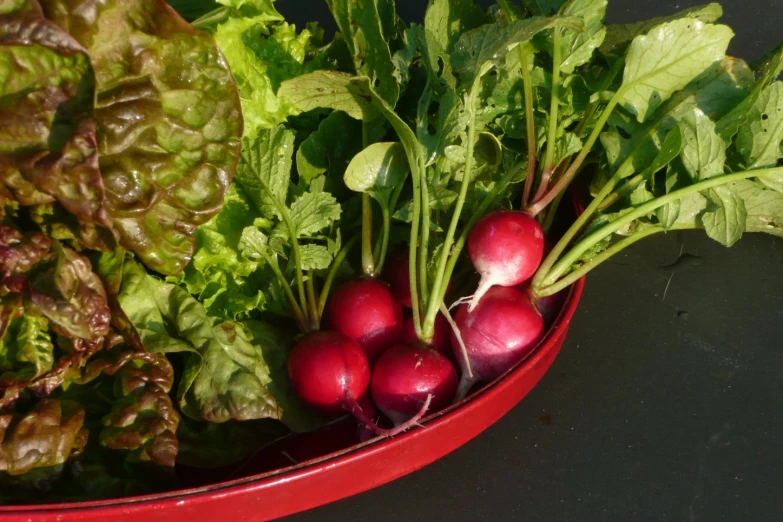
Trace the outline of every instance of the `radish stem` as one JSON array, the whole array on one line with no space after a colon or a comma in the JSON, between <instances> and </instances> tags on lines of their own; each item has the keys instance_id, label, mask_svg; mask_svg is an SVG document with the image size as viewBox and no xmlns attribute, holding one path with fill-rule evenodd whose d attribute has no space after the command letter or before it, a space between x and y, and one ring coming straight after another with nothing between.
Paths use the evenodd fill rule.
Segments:
<instances>
[{"instance_id":1,"label":"radish stem","mask_svg":"<svg viewBox=\"0 0 783 522\"><path fill-rule=\"evenodd\" d=\"M619 101L621 92L623 92L621 88L612 98L608 104L604 109L588 139L574 161L563 175L551 189L543 197L528 208L527 211L531 216L535 216L545 208L560 192L564 191L573 179L579 170L584 160L591 150L613 110Z\"/></svg>"},{"instance_id":2,"label":"radish stem","mask_svg":"<svg viewBox=\"0 0 783 522\"><path fill-rule=\"evenodd\" d=\"M482 75L478 74L474 81L468 97L468 111L469 117L467 129L467 138L465 167L458 197L449 227L445 238L432 288L432 296L436 296L430 300L422 326L420 338L423 342L430 344L434 330L434 321L443 298L436 299L447 286L444 282L444 275L449 255L453 256L452 247L461 212L466 199L468 187L470 183L474 160L475 122L476 115L475 110L475 105L479 92L480 82Z\"/></svg>"},{"instance_id":3,"label":"radish stem","mask_svg":"<svg viewBox=\"0 0 783 522\"><path fill-rule=\"evenodd\" d=\"M549 173L550 177L554 167L554 156L556 149L559 105L560 72L561 58L560 37L561 33L560 28L557 27L553 29L553 67L551 87L551 95L549 121L546 145L546 149L542 171L543 174Z\"/></svg>"},{"instance_id":4,"label":"radish stem","mask_svg":"<svg viewBox=\"0 0 783 522\"><path fill-rule=\"evenodd\" d=\"M664 232L676 230L692 229L697 227L685 225L680 226L674 226L668 229L661 226L653 226L639 231L615 243L576 270L570 273L565 277L550 285L541 289L533 291L534 297L539 298L552 295L566 288L580 279L603 262L630 245L644 238L660 232Z\"/></svg>"},{"instance_id":5,"label":"radish stem","mask_svg":"<svg viewBox=\"0 0 783 522\"><path fill-rule=\"evenodd\" d=\"M302 271L301 254L297 237L297 229L291 218L286 205L278 199L263 180L261 176L258 176L258 180L262 188L273 201L279 212L291 238L296 274L297 286L299 297L299 309L303 312L305 319L305 323L309 323L310 319L307 306L307 302L304 284L304 279ZM249 167L252 163L241 153L242 159Z\"/></svg>"},{"instance_id":6,"label":"radish stem","mask_svg":"<svg viewBox=\"0 0 783 522\"><path fill-rule=\"evenodd\" d=\"M361 233L362 243L362 269L364 274L370 277L374 277L375 267L372 249L372 202L369 193L363 193L361 197L362 205L362 229Z\"/></svg>"},{"instance_id":7,"label":"radish stem","mask_svg":"<svg viewBox=\"0 0 783 522\"><path fill-rule=\"evenodd\" d=\"M387 199L381 206L382 218L382 225L380 245L379 251L375 257L375 268L374 272L375 276L379 276L382 272L384 266L387 253L390 230L390 213ZM376 244L376 250L378 250L378 244Z\"/></svg>"},{"instance_id":8,"label":"radish stem","mask_svg":"<svg viewBox=\"0 0 783 522\"><path fill-rule=\"evenodd\" d=\"M691 194L736 181L756 177L773 174L783 174L783 166L773 168L757 169L719 176L716 176L661 196L638 206L633 210L608 223L582 239L545 274L538 284L534 281L532 287L536 293L538 288L550 286L577 261L582 254L601 240L637 219L652 212L658 208L667 204L681 199ZM593 203L601 203L597 196ZM570 228L575 229L576 223Z\"/></svg>"},{"instance_id":9,"label":"radish stem","mask_svg":"<svg viewBox=\"0 0 783 522\"><path fill-rule=\"evenodd\" d=\"M302 310L297 302L292 290L288 282L283 275L278 265L276 257L273 259L266 255L262 252L261 254L276 276L282 287L287 297L293 313L299 327L302 332L308 332L308 322L304 315Z\"/></svg>"},{"instance_id":10,"label":"radish stem","mask_svg":"<svg viewBox=\"0 0 783 522\"><path fill-rule=\"evenodd\" d=\"M308 273L306 285L307 295L307 301L308 313L310 321L310 331L316 331L320 329L320 318L317 309L317 305L314 282L315 278L315 274L314 270L310 270Z\"/></svg>"},{"instance_id":11,"label":"radish stem","mask_svg":"<svg viewBox=\"0 0 783 522\"><path fill-rule=\"evenodd\" d=\"M318 308L318 316L322 317L323 315L330 289L336 276L337 271L342 264L351 248L355 245L358 240L358 236L355 236L345 244L335 257L330 267L319 297Z\"/></svg>"},{"instance_id":12,"label":"radish stem","mask_svg":"<svg viewBox=\"0 0 783 522\"><path fill-rule=\"evenodd\" d=\"M536 164L536 145L535 128L533 115L532 84L528 67L528 56L521 45L517 46L522 74L523 90L525 110L525 119L527 135L528 157L528 167L524 185L521 206L523 209L527 207L535 178ZM517 18L511 9L506 0L498 0L497 2L509 23L515 21Z\"/></svg>"}]
</instances>

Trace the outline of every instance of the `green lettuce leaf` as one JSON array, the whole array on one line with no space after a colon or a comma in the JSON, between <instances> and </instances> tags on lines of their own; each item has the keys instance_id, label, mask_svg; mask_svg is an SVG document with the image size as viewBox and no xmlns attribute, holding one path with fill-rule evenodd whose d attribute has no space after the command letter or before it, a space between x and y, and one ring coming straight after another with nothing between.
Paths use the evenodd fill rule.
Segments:
<instances>
[{"instance_id":1,"label":"green lettuce leaf","mask_svg":"<svg viewBox=\"0 0 783 522\"><path fill-rule=\"evenodd\" d=\"M120 303L139 333L146 349L153 353L182 352L185 358L185 368L178 386L177 394L183 413L193 419L217 422L262 418L278 418L280 414L278 406L266 387L270 380L262 352L250 342L242 326L236 322L209 317L204 306L179 286L163 282L149 275L136 262L125 262L122 288L119 297Z\"/></svg>"},{"instance_id":2,"label":"green lettuce leaf","mask_svg":"<svg viewBox=\"0 0 783 522\"><path fill-rule=\"evenodd\" d=\"M135 252L147 266L164 274L176 274L187 264L195 245L193 230L219 212L227 186L233 175L239 152L242 120L238 95L227 64L212 38L204 32L196 31L163 2L148 0L129 2L113 0L95 5L89 18L81 17L80 0L44 0L41 4L47 17L66 30L88 51L95 74L96 96L94 116L97 123L99 165L106 192L106 208L122 245ZM142 56L144 60L117 60L118 56Z\"/></svg>"},{"instance_id":3,"label":"green lettuce leaf","mask_svg":"<svg viewBox=\"0 0 783 522\"><path fill-rule=\"evenodd\" d=\"M77 403L70 401L61 401L42 398L27 414L0 415L0 470L11 475L21 475L35 468L46 468L64 463L72 453L79 453L87 441L86 431L82 428L85 415L84 409Z\"/></svg>"},{"instance_id":4,"label":"green lettuce leaf","mask_svg":"<svg viewBox=\"0 0 783 522\"><path fill-rule=\"evenodd\" d=\"M9 382L20 381L31 381L43 375L52 369L54 362L54 348L49 331L49 326L46 318L30 314L26 314L12 319L7 326L0 343L0 382L5 387Z\"/></svg>"},{"instance_id":5,"label":"green lettuce leaf","mask_svg":"<svg viewBox=\"0 0 783 522\"><path fill-rule=\"evenodd\" d=\"M104 186L98 166L95 122L91 118L94 83L89 57L79 43L51 22L42 19L36 3L32 1L29 12L4 17L0 24L0 37L4 42L0 54L0 97L9 101L0 105L0 181L19 205L36 207L49 206L71 218L72 236L87 247L101 249L112 249L115 241L106 208Z\"/></svg>"},{"instance_id":6,"label":"green lettuce leaf","mask_svg":"<svg viewBox=\"0 0 783 522\"><path fill-rule=\"evenodd\" d=\"M164 355L132 349L118 357L119 361L107 373L114 376L115 399L111 405L111 410L102 420L103 426L99 434L99 444L110 449L128 452L126 462L151 462L161 466L173 467L178 451L177 428L180 418L168 393L172 387L174 379L174 370Z\"/></svg>"}]
</instances>

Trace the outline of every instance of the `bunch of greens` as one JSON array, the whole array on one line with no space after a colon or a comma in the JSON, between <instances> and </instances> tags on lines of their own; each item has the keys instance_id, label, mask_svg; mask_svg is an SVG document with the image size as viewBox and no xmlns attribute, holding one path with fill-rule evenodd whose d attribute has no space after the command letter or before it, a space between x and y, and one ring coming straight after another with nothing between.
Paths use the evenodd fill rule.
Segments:
<instances>
[{"instance_id":1,"label":"bunch of greens","mask_svg":"<svg viewBox=\"0 0 783 522\"><path fill-rule=\"evenodd\" d=\"M124 495L171 485L171 466L217 467L235 462L285 432L309 431L330 420L310 410L293 392L285 369L297 335L320 329L331 287L348 277L384 277L388 251L407 247L414 330L424 343L432 339L436 315L476 286L473 271L463 251L474 223L494 209L520 209L539 219L555 245L531 282L531 300L556 293L623 248L659 231L699 228L728 246L749 230L783 235L783 84L776 80L783 68L783 45L751 65L725 54L732 30L716 22L722 13L717 3L630 25L604 25L606 0L534 0L482 9L470 0L430 0L423 24L401 22L391 1L326 0L340 30L328 44L315 22L298 32L267 0L227 0L178 3L200 16L190 27L160 1L0 0L0 195L3 213L0 228L0 465L9 503L32 500L28 491L45 489L50 499ZM554 234L561 199L578 176L590 187L592 202L560 238Z\"/></svg>"},{"instance_id":2,"label":"bunch of greens","mask_svg":"<svg viewBox=\"0 0 783 522\"><path fill-rule=\"evenodd\" d=\"M781 156L780 83L774 81L780 72L783 50L779 47L751 69L744 61L724 55L732 33L728 27L714 23L722 13L717 3L633 25L603 26L606 2L581 0L526 4L520 9L503 2L485 14L469 2L434 1L430 3L423 26L415 24L389 36L382 29L391 26L379 11L373 24L358 24L373 12L373 6L329 4L354 56L355 76L319 71L284 82L279 92L303 112L323 107L343 111L369 127L381 120L393 128L411 170L411 199L390 200L403 205L390 211L410 222L411 293L423 306L412 310L420 339L431 339L434 321L472 225L485 211L498 206L518 206L550 228L565 190L581 170L591 165L594 200L555 247L533 280L533 298L557 293L624 246L658 231L699 227L728 247L746 230L780 234L780 169L774 167ZM387 178L365 158L377 150L373 144L355 158L366 179L356 187L375 195L384 211L387 198L378 196L378 184ZM504 187L524 178L520 203L497 196L511 193ZM615 232L627 236L613 243ZM346 176L358 177L349 167Z\"/></svg>"},{"instance_id":3,"label":"bunch of greens","mask_svg":"<svg viewBox=\"0 0 783 522\"><path fill-rule=\"evenodd\" d=\"M532 282L532 299L562 290L622 247L657 231L699 227L729 245L745 230L778 233L779 196L774 165L780 156L780 129L773 110L756 105L773 103L781 59L780 48L752 69L740 59L724 56L732 30L715 23L722 11L716 3L632 25L604 26L606 1L530 2L518 7L502 2L486 12L469 1L431 0L423 24L406 24L397 18L391 3L327 1L340 31L326 46L315 24L297 34L268 1L222 1L223 5L193 23L212 32L223 49L239 85L245 115L253 115L243 146L238 176L230 188L223 211L197 231L198 248L185 273L168 281L182 285L208 308L209 313L230 320L278 321L288 317L303 334L318 329L332 283L360 272L369 277L382 275L386 253L396 245L408 245L414 325L421 341L431 340L437 313L446 310L447 281L472 271L462 252L474 222L496 208L519 208L534 216L550 231L565 191L581 171L591 174L594 201L553 249ZM291 395L284 371L273 377L284 423L297 430L292 419L315 417Z\"/></svg>"},{"instance_id":4,"label":"bunch of greens","mask_svg":"<svg viewBox=\"0 0 783 522\"><path fill-rule=\"evenodd\" d=\"M146 331L160 326L148 310L143 329L136 330L131 322L143 301L140 292L125 302L129 279L138 272L163 285L141 265L163 274L177 274L189 261L195 246L194 230L218 212L238 161L242 121L236 88L221 53L208 33L195 31L162 1L102 2L0 0L0 298L0 480L4 485L4 502L40 501L34 490L50 491L49 500L123 495L157 488L171 480L177 452L180 415L170 394L176 374L163 348L146 342ZM185 336L202 365L186 359L188 380L176 393L185 414L203 421L221 414L222 391L206 384L213 348L202 331ZM236 346L239 334L220 322L211 322L194 317L212 331L213 343ZM258 380L269 381L254 349L248 349ZM242 412L254 418L276 416L276 403L270 398L268 410Z\"/></svg>"}]
</instances>

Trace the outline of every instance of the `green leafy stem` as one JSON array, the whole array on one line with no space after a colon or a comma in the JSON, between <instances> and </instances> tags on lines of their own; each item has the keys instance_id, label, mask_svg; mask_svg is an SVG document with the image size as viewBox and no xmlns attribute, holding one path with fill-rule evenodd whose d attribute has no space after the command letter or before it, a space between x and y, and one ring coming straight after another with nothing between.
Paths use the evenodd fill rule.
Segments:
<instances>
[{"instance_id":1,"label":"green leafy stem","mask_svg":"<svg viewBox=\"0 0 783 522\"><path fill-rule=\"evenodd\" d=\"M561 256L574 237L588 221L611 191L615 184L610 181L596 197L591 204L561 239L543 263L534 277L531 287L535 297L542 297L556 293L574 282L601 263L624 248L645 237L662 231L696 227L692 225L673 226L668 229L661 226L653 226L639 230L630 236L614 244L593 259L565 277L559 280L580 258L583 254L603 240L640 218L667 204L683 199L687 196L726 184L756 177L783 175L783 166L774 168L756 169L713 177L648 201L638 206L633 210L620 216L588 234L576 243L566 254Z\"/></svg>"},{"instance_id":2,"label":"green leafy stem","mask_svg":"<svg viewBox=\"0 0 783 522\"><path fill-rule=\"evenodd\" d=\"M299 327L304 332L319 330L320 322L315 301L314 290L310 292L310 300L305 289L305 279L302 269L301 252L297 238L297 230L286 206L273 192L263 180L262 176L258 176L258 181L262 189L274 203L275 207L279 212L291 238L292 250L294 258L296 283L299 296L299 302L295 297L289 284L279 268L277 260L266 254L262 254L278 279L286 295ZM242 160L249 166L253 164L242 152ZM308 284L312 285L312 273Z\"/></svg>"}]
</instances>

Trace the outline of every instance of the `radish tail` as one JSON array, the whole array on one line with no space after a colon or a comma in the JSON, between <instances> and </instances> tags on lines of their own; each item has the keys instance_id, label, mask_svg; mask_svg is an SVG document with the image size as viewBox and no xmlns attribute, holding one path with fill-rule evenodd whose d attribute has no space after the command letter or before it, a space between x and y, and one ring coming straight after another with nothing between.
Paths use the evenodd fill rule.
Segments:
<instances>
[{"instance_id":1,"label":"radish tail","mask_svg":"<svg viewBox=\"0 0 783 522\"><path fill-rule=\"evenodd\" d=\"M449 311L462 304L464 304L470 302L473 297L472 295L470 296L466 296L458 299L451 304L448 308Z\"/></svg>"},{"instance_id":2,"label":"radish tail","mask_svg":"<svg viewBox=\"0 0 783 522\"><path fill-rule=\"evenodd\" d=\"M449 323L460 347L460 350L463 357L464 366L464 370L469 377L473 377L471 366L467 350L462 338L460 330L447 309L443 303L441 303L441 312Z\"/></svg>"},{"instance_id":3,"label":"radish tail","mask_svg":"<svg viewBox=\"0 0 783 522\"><path fill-rule=\"evenodd\" d=\"M478 304L480 300L483 296L494 284L490 277L485 274L483 274L479 283L477 289L472 298L468 307L468 312L471 313Z\"/></svg>"},{"instance_id":4,"label":"radish tail","mask_svg":"<svg viewBox=\"0 0 783 522\"><path fill-rule=\"evenodd\" d=\"M460 380L454 399L452 403L456 403L460 401L465 398L472 387L475 383L476 379L471 376L469 376L465 373L463 373Z\"/></svg>"},{"instance_id":5,"label":"radish tail","mask_svg":"<svg viewBox=\"0 0 783 522\"><path fill-rule=\"evenodd\" d=\"M373 405L367 395L364 395L357 403L357 405L368 418L377 419L377 413ZM373 438L374 438L375 434L372 426L368 426L366 423L357 420L358 426L358 434L360 442L364 442Z\"/></svg>"},{"instance_id":6,"label":"radish tail","mask_svg":"<svg viewBox=\"0 0 783 522\"><path fill-rule=\"evenodd\" d=\"M381 428L369 417L355 400L351 399L346 399L344 405L347 410L362 424L373 431L377 435L383 437L391 437L401 433L406 430L414 426L420 426L419 422L428 410L433 396L429 393L419 412L406 422L402 423L391 429L385 429Z\"/></svg>"}]
</instances>

